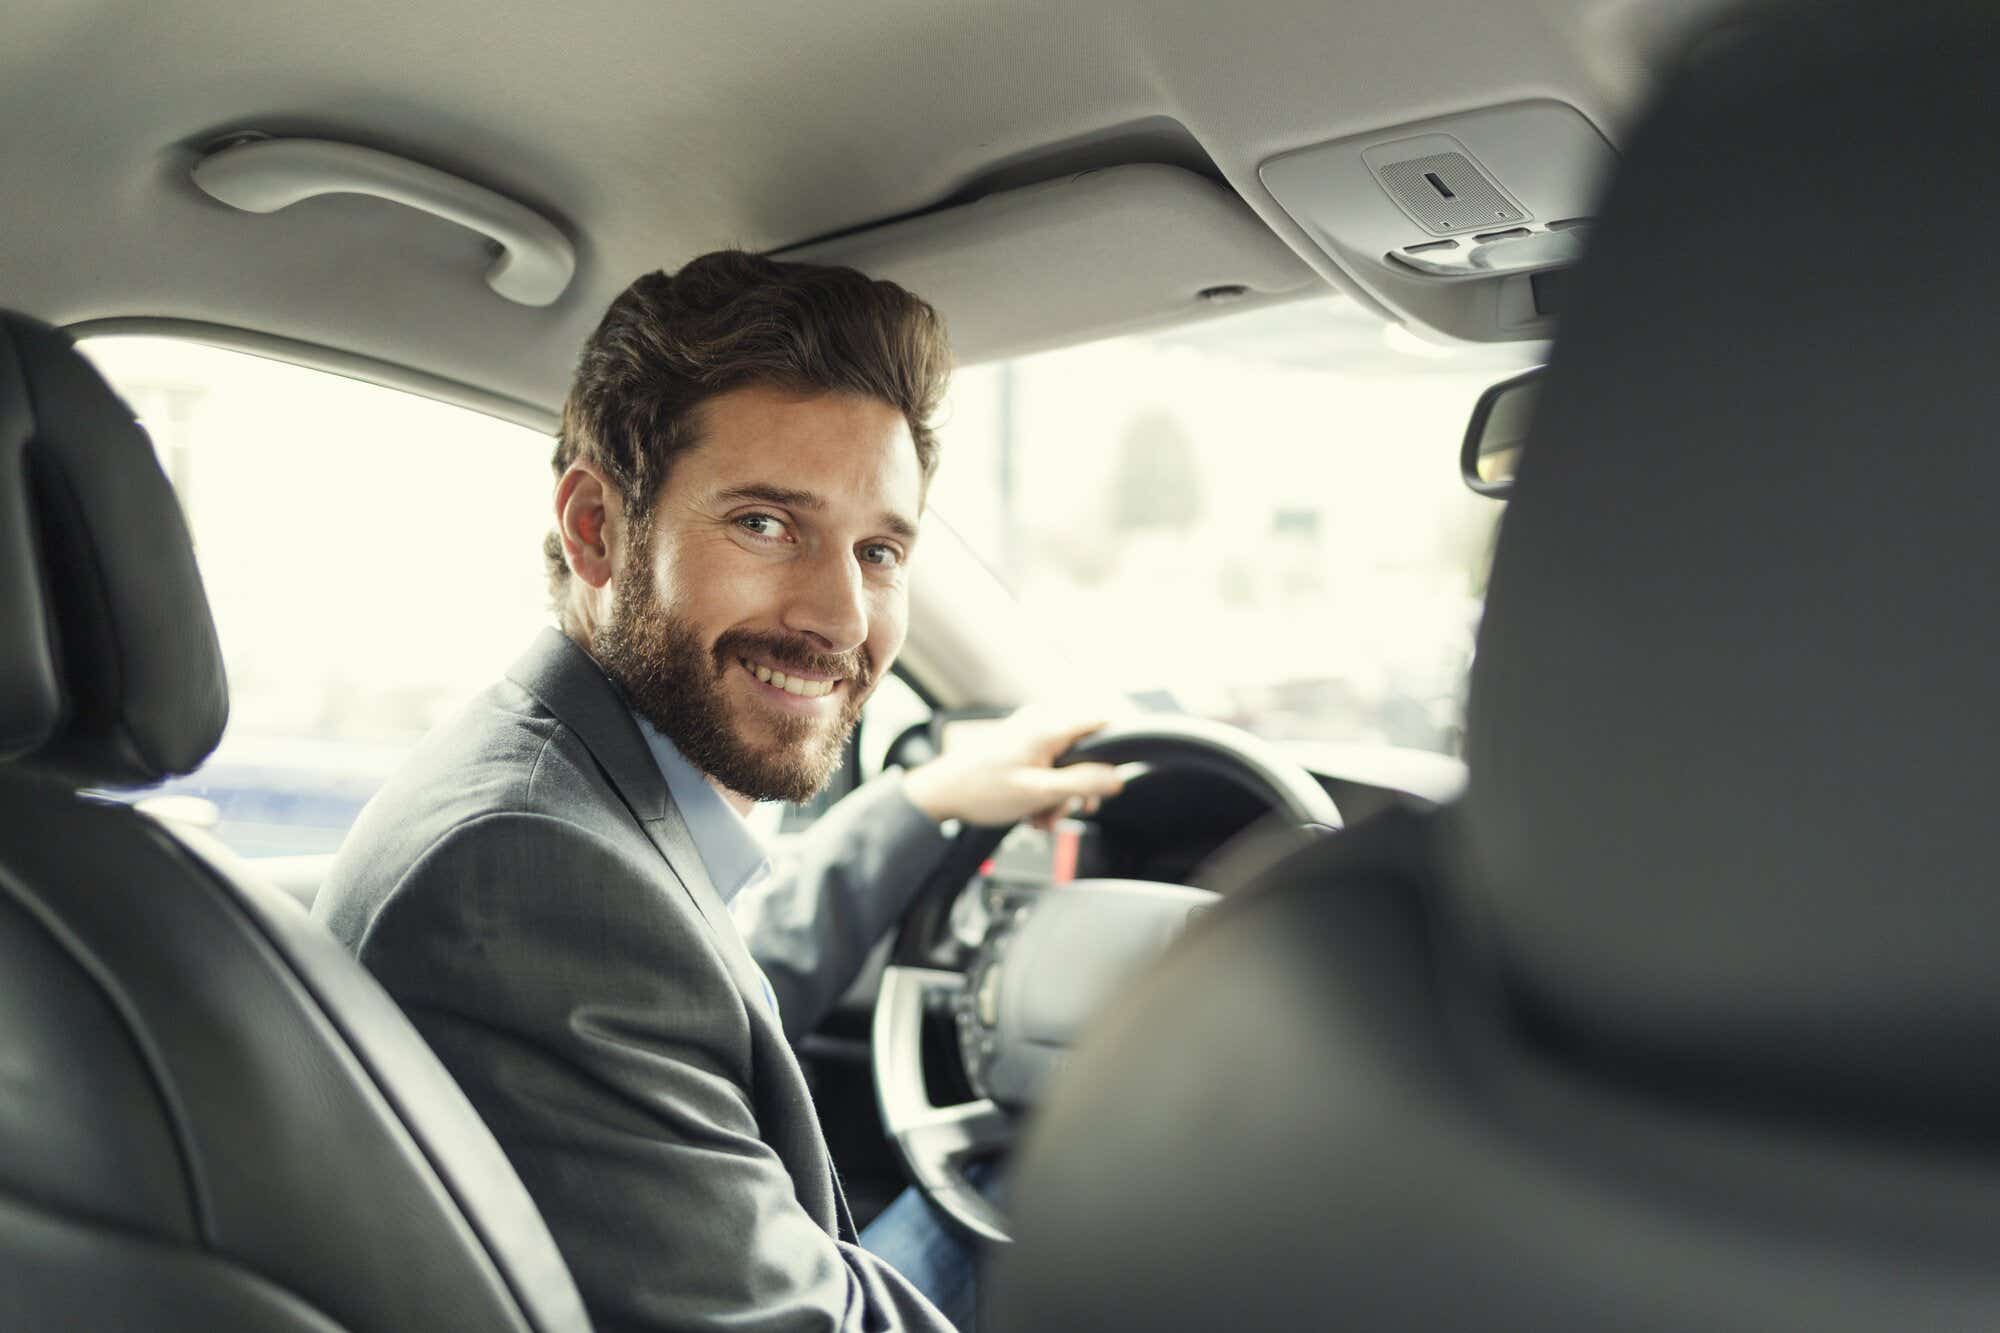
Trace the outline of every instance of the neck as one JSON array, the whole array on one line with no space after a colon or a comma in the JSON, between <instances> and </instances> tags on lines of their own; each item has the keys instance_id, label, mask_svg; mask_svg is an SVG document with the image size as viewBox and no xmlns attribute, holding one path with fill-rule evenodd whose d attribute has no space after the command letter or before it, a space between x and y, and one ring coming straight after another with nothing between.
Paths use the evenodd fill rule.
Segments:
<instances>
[{"instance_id":1,"label":"neck","mask_svg":"<svg viewBox=\"0 0 2000 1333\"><path fill-rule=\"evenodd\" d=\"M562 632L586 651L593 654L595 631L599 621L596 604L588 589L582 590L582 596L573 588L567 590L557 609L557 623Z\"/></svg>"}]
</instances>

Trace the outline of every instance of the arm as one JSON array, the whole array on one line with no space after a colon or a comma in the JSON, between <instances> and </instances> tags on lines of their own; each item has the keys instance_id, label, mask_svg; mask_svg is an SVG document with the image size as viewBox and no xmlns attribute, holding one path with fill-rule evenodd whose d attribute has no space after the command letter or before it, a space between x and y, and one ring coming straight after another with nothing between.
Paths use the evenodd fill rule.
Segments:
<instances>
[{"instance_id":1,"label":"arm","mask_svg":"<svg viewBox=\"0 0 2000 1333\"><path fill-rule=\"evenodd\" d=\"M738 896L730 911L777 995L787 1035L794 1043L813 1029L852 982L872 946L902 914L916 890L943 855L947 844L938 827L946 819L1001 827L1025 819L1052 820L1070 808L1094 809L1098 801L1121 790L1123 784L1112 767L1089 763L1053 768L1055 759L1102 723L1055 720L1035 710L1021 710L976 748L960 750L905 773L883 774L840 801L806 832L765 883Z\"/></svg>"},{"instance_id":2,"label":"arm","mask_svg":"<svg viewBox=\"0 0 2000 1333\"><path fill-rule=\"evenodd\" d=\"M886 1265L830 1236L799 1204L788 1169L761 1136L748 1094L752 1035L743 1001L695 908L671 879L577 826L546 816L496 813L457 828L419 859L366 929L360 957L406 1011L488 1123L541 1210L601 1332L730 1329L744 1333L948 1328L941 1316Z\"/></svg>"}]
</instances>

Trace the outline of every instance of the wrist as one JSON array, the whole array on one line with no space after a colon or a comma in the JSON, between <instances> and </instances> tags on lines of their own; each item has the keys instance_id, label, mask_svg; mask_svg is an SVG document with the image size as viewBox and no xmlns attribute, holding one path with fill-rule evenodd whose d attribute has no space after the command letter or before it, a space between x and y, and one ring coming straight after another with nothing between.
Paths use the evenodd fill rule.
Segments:
<instances>
[{"instance_id":1,"label":"wrist","mask_svg":"<svg viewBox=\"0 0 2000 1333\"><path fill-rule=\"evenodd\" d=\"M919 811L934 822L940 824L959 816L949 790L950 784L943 760L933 760L906 771L903 780L904 795Z\"/></svg>"}]
</instances>

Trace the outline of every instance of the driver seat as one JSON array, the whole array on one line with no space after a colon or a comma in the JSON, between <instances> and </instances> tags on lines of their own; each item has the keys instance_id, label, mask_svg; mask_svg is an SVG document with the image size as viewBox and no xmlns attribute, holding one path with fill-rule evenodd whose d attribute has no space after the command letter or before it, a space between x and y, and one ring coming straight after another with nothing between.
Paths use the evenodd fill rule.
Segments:
<instances>
[{"instance_id":1,"label":"driver seat","mask_svg":"<svg viewBox=\"0 0 2000 1333\"><path fill-rule=\"evenodd\" d=\"M1991 3L1881 6L1870 0L1748 12L1691 46L1636 130L1573 288L1496 553L1469 701L1469 788L1453 809L1365 823L1293 857L1214 912L1075 1052L1016 1167L1016 1247L997 1259L984 1327L1002 1329L1611 1329L1844 1333L2000 1328L2000 858L1995 837L2000 481L2000 251L1975 230L2000 207L1990 64L2000 13Z\"/></svg>"},{"instance_id":2,"label":"driver seat","mask_svg":"<svg viewBox=\"0 0 2000 1333\"><path fill-rule=\"evenodd\" d=\"M11 1328L397 1333L440 1329L575 1333L589 1329L579 1294L525 1189L463 1095L386 995L288 896L249 875L218 846L84 789L141 786L196 768L221 737L228 701L215 631L176 498L134 417L57 330L0 312L0 1322Z\"/></svg>"}]
</instances>

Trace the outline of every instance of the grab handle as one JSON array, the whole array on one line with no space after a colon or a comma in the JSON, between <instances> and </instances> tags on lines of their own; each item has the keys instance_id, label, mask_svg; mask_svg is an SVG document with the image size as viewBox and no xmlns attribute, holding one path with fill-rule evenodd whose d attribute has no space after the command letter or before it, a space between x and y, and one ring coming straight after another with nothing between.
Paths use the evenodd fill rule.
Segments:
<instances>
[{"instance_id":1,"label":"grab handle","mask_svg":"<svg viewBox=\"0 0 2000 1333\"><path fill-rule=\"evenodd\" d=\"M529 306L547 306L568 287L575 270L575 248L559 229L540 214L483 186L386 152L333 141L299 138L253 139L220 149L197 162L192 173L195 184L217 200L246 212L270 213L315 196L339 193L360 194L394 201L479 232L497 244L501 252L487 274L487 283L502 297Z\"/></svg>"}]
</instances>

